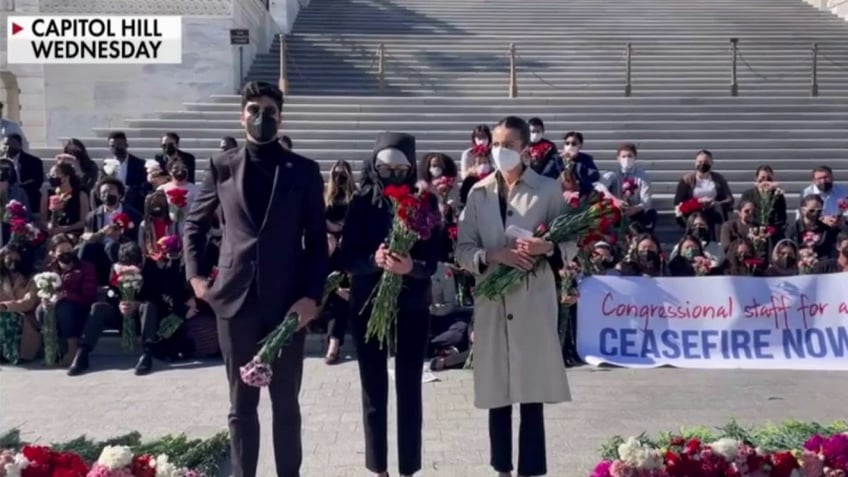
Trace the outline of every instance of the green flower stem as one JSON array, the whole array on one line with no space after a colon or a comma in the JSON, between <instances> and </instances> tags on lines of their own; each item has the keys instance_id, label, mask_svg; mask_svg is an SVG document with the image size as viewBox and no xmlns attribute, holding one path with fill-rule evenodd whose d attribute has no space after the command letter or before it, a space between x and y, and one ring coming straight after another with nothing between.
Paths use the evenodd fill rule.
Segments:
<instances>
[{"instance_id":1,"label":"green flower stem","mask_svg":"<svg viewBox=\"0 0 848 477\"><path fill-rule=\"evenodd\" d=\"M47 309L44 323L42 325L42 329L44 353L44 361L46 366L51 367L55 366L58 361L60 353L57 318L55 312L55 306L50 305Z\"/></svg>"},{"instance_id":2,"label":"green flower stem","mask_svg":"<svg viewBox=\"0 0 848 477\"><path fill-rule=\"evenodd\" d=\"M263 339L262 346L257 354L261 362L268 365L278 358L284 346L288 344L296 332L299 320L298 313L289 313L282 323L275 328L272 332Z\"/></svg>"}]
</instances>

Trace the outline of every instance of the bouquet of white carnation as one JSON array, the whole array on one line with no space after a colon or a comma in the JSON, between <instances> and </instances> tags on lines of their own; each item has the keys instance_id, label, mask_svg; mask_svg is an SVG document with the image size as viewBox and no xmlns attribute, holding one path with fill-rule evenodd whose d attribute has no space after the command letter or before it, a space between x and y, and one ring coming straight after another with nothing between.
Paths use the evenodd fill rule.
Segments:
<instances>
[{"instance_id":1,"label":"bouquet of white carnation","mask_svg":"<svg viewBox=\"0 0 848 477\"><path fill-rule=\"evenodd\" d=\"M59 274L52 272L44 272L35 275L34 280L37 290L37 295L42 300L42 305L45 309L45 316L41 331L43 336L44 356L44 361L47 366L55 366L58 360L60 352L59 346L58 327L55 311L55 305L59 300L62 283L62 279Z\"/></svg>"}]
</instances>

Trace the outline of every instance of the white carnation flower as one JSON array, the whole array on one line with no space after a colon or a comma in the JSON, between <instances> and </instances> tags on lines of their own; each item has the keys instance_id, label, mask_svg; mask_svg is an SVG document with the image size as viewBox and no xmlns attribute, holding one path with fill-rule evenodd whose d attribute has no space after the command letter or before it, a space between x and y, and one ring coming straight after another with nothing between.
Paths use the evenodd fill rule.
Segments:
<instances>
[{"instance_id":1,"label":"white carnation flower","mask_svg":"<svg viewBox=\"0 0 848 477\"><path fill-rule=\"evenodd\" d=\"M116 159L105 159L103 166L103 172L108 176L115 176L120 168L120 162Z\"/></svg>"},{"instance_id":2,"label":"white carnation flower","mask_svg":"<svg viewBox=\"0 0 848 477\"><path fill-rule=\"evenodd\" d=\"M103 449L97 462L102 465L112 470L120 469L130 466L133 458L133 454L129 447L125 446L108 446Z\"/></svg>"},{"instance_id":3,"label":"white carnation flower","mask_svg":"<svg viewBox=\"0 0 848 477\"><path fill-rule=\"evenodd\" d=\"M662 456L660 452L642 443L634 437L630 437L624 443L619 446L618 450L620 459L625 463L638 469L648 470L659 469L662 467Z\"/></svg>"},{"instance_id":4,"label":"white carnation flower","mask_svg":"<svg viewBox=\"0 0 848 477\"><path fill-rule=\"evenodd\" d=\"M181 477L183 473L182 469L169 462L168 456L164 454L161 454L156 457L155 463L156 473L156 477Z\"/></svg>"},{"instance_id":5,"label":"white carnation flower","mask_svg":"<svg viewBox=\"0 0 848 477\"><path fill-rule=\"evenodd\" d=\"M29 460L21 453L16 454L12 463L8 463L4 465L5 475L7 477L21 477L23 469L26 469L29 465Z\"/></svg>"},{"instance_id":6,"label":"white carnation flower","mask_svg":"<svg viewBox=\"0 0 848 477\"><path fill-rule=\"evenodd\" d=\"M715 454L722 456L727 462L734 462L738 454L739 443L737 440L730 438L722 438L708 445Z\"/></svg>"}]
</instances>

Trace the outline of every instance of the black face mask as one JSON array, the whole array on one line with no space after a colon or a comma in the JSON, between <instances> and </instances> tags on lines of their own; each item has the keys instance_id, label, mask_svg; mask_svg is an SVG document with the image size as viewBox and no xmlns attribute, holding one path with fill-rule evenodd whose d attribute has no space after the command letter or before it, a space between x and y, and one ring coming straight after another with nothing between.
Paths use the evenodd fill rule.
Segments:
<instances>
[{"instance_id":1,"label":"black face mask","mask_svg":"<svg viewBox=\"0 0 848 477\"><path fill-rule=\"evenodd\" d=\"M392 185L397 186L402 185L406 183L406 174L393 173L385 177L381 177L381 181L385 187L386 186Z\"/></svg>"},{"instance_id":2,"label":"black face mask","mask_svg":"<svg viewBox=\"0 0 848 477\"><path fill-rule=\"evenodd\" d=\"M0 182L9 182L11 177L11 171L7 169L0 169Z\"/></svg>"},{"instance_id":3,"label":"black face mask","mask_svg":"<svg viewBox=\"0 0 848 477\"><path fill-rule=\"evenodd\" d=\"M820 219L822 215L822 211L818 210L814 211L808 211L805 213L805 217L809 220L814 222L819 220Z\"/></svg>"},{"instance_id":4,"label":"black face mask","mask_svg":"<svg viewBox=\"0 0 848 477\"><path fill-rule=\"evenodd\" d=\"M101 198L104 203L109 207L113 207L118 204L119 200L118 196L114 194L104 194Z\"/></svg>"},{"instance_id":5,"label":"black face mask","mask_svg":"<svg viewBox=\"0 0 848 477\"><path fill-rule=\"evenodd\" d=\"M127 148L119 146L113 146L110 148L113 154L116 158L123 158L126 156L127 152Z\"/></svg>"},{"instance_id":6,"label":"black face mask","mask_svg":"<svg viewBox=\"0 0 848 477\"><path fill-rule=\"evenodd\" d=\"M246 123L246 133L260 143L267 143L272 141L278 134L278 125L275 117L264 112L264 110L248 116Z\"/></svg>"},{"instance_id":7,"label":"black face mask","mask_svg":"<svg viewBox=\"0 0 848 477\"><path fill-rule=\"evenodd\" d=\"M659 258L659 254L651 249L647 251L641 252L638 253L640 263L647 265L655 266Z\"/></svg>"},{"instance_id":8,"label":"black face mask","mask_svg":"<svg viewBox=\"0 0 848 477\"><path fill-rule=\"evenodd\" d=\"M170 156L175 154L177 150L177 148L175 144L171 143L167 143L162 146L163 151L165 154Z\"/></svg>"},{"instance_id":9,"label":"black face mask","mask_svg":"<svg viewBox=\"0 0 848 477\"><path fill-rule=\"evenodd\" d=\"M177 169L172 172L172 176L175 180L179 181L183 181L187 179L188 173L186 170L182 169Z\"/></svg>"},{"instance_id":10,"label":"black face mask","mask_svg":"<svg viewBox=\"0 0 848 477\"><path fill-rule=\"evenodd\" d=\"M63 252L57 256L57 261L62 264L67 265L71 264L73 262L74 258L74 254L71 252Z\"/></svg>"},{"instance_id":11,"label":"black face mask","mask_svg":"<svg viewBox=\"0 0 848 477\"><path fill-rule=\"evenodd\" d=\"M709 172L711 169L711 164L707 163L703 163L696 166L696 170L699 172L704 173Z\"/></svg>"},{"instance_id":12,"label":"black face mask","mask_svg":"<svg viewBox=\"0 0 848 477\"><path fill-rule=\"evenodd\" d=\"M797 261L796 257L792 256L790 257L779 257L776 261L777 265L782 268L792 268L797 265Z\"/></svg>"},{"instance_id":13,"label":"black face mask","mask_svg":"<svg viewBox=\"0 0 848 477\"><path fill-rule=\"evenodd\" d=\"M833 183L831 182L823 182L819 187L822 191L823 192L830 192L833 188Z\"/></svg>"},{"instance_id":14,"label":"black face mask","mask_svg":"<svg viewBox=\"0 0 848 477\"><path fill-rule=\"evenodd\" d=\"M6 153L7 157L16 157L21 151L19 148L13 147L7 147Z\"/></svg>"},{"instance_id":15,"label":"black face mask","mask_svg":"<svg viewBox=\"0 0 848 477\"><path fill-rule=\"evenodd\" d=\"M343 173L341 173L336 175L335 180L339 185L346 185L348 178L347 174Z\"/></svg>"},{"instance_id":16,"label":"black face mask","mask_svg":"<svg viewBox=\"0 0 848 477\"><path fill-rule=\"evenodd\" d=\"M49 177L48 182L50 186L50 187L54 188L59 187L62 185L62 178L56 177Z\"/></svg>"},{"instance_id":17,"label":"black face mask","mask_svg":"<svg viewBox=\"0 0 848 477\"><path fill-rule=\"evenodd\" d=\"M544 170L547 163L545 159L539 159L537 160L532 160L529 165L530 165L531 169L532 169L539 174L541 174Z\"/></svg>"},{"instance_id":18,"label":"black face mask","mask_svg":"<svg viewBox=\"0 0 848 477\"><path fill-rule=\"evenodd\" d=\"M707 241L709 237L709 233L707 228L701 227L694 227L691 232L694 237L703 242Z\"/></svg>"}]
</instances>

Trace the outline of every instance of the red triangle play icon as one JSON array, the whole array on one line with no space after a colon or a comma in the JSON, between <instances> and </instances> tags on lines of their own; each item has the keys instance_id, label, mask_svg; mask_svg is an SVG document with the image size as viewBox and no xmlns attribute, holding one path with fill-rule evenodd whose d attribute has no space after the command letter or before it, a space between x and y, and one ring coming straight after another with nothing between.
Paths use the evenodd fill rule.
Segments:
<instances>
[{"instance_id":1,"label":"red triangle play icon","mask_svg":"<svg viewBox=\"0 0 848 477\"><path fill-rule=\"evenodd\" d=\"M22 31L23 31L23 27L14 22L12 22L12 34L14 35Z\"/></svg>"}]
</instances>

